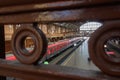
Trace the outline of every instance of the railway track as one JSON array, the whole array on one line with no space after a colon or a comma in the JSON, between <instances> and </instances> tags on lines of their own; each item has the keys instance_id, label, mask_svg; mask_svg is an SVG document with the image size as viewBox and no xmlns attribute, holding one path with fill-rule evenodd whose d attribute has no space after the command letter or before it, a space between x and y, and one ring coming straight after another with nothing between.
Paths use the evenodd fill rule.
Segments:
<instances>
[{"instance_id":1,"label":"railway track","mask_svg":"<svg viewBox=\"0 0 120 80\"><path fill-rule=\"evenodd\" d=\"M73 44L68 48L61 53L59 53L61 54L52 59L51 59L47 61L51 64L55 64L59 65L64 62L67 58L68 57L81 45L84 41L83 39L83 41L79 41L79 42ZM78 45L75 45L76 44Z\"/></svg>"}]
</instances>

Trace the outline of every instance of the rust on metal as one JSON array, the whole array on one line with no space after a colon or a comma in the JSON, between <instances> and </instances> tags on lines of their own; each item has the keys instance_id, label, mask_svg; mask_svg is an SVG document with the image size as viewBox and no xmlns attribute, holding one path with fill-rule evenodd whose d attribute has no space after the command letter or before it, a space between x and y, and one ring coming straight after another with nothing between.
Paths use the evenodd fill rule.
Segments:
<instances>
[{"instance_id":1,"label":"rust on metal","mask_svg":"<svg viewBox=\"0 0 120 80\"><path fill-rule=\"evenodd\" d=\"M4 25L0 25L0 57L1 59L5 59L5 40L4 29ZM0 75L0 80L5 80L7 78Z\"/></svg>"},{"instance_id":2,"label":"rust on metal","mask_svg":"<svg viewBox=\"0 0 120 80\"><path fill-rule=\"evenodd\" d=\"M16 1L10 0L4 0L0 1L0 14L5 14L18 12L17 13L21 12L19 13L23 12L34 11L51 10L57 10L61 9L59 10L64 9L64 10L66 9L70 9L75 8L73 9L78 8L87 7L98 6L98 5L100 6L105 5L105 6L109 4L110 6L110 4L113 5L118 4L120 1L118 0L73 0L75 1L71 0L54 0L56 1L50 0L43 0L45 1L37 0L14 0Z\"/></svg>"},{"instance_id":3,"label":"rust on metal","mask_svg":"<svg viewBox=\"0 0 120 80\"><path fill-rule=\"evenodd\" d=\"M103 27L101 27L95 31L92 35L89 40L89 50L90 56L93 62L104 72L110 75L119 76L120 76L120 60L119 58L115 58L107 57L109 56L105 54L104 46L107 41L111 38L118 37L120 37L120 21L113 21L103 24Z\"/></svg>"},{"instance_id":4,"label":"rust on metal","mask_svg":"<svg viewBox=\"0 0 120 80\"><path fill-rule=\"evenodd\" d=\"M41 23L60 22L64 22L87 21L92 20L96 21L100 20L104 21L115 20L120 20L120 0L73 0L45 0L0 0L0 24L7 24L32 23L37 22ZM46 80L68 80L66 79L75 80L103 80L107 79L112 80L119 80L120 78L116 77L117 78L105 75L100 72L92 71L88 71L70 68L66 67L46 65L32 66L25 65L19 64L14 64L10 61L0 60L0 75L5 76L9 76L16 77L28 80L39 80L37 79ZM108 38L113 36L115 35L112 35L112 32L107 32L112 36L107 35L108 34L103 35L105 30L106 33L107 31L117 29L117 32L113 32L113 33L117 33L116 35L120 36L118 32L120 28L118 27L120 24L118 23L112 23L108 25L107 24L103 26L105 26L105 29L104 27L98 30L97 29L98 33L93 34L89 42L89 47L90 55L93 61L103 72L111 75L120 76L120 65L119 67L120 62L116 62L111 59L106 58L106 55L102 54L103 53L103 44L106 40ZM42 47L43 51L39 51L43 53L45 48L46 50L46 42L44 43L43 41ZM20 45L19 42L19 38L18 40L18 44L16 48L18 48L22 51L22 46L18 47ZM40 41L44 40L45 36L41 36L41 40ZM24 38L23 34L19 36ZM40 30L37 32L41 34ZM114 29L113 25L114 26L116 27ZM14 39L13 42L15 42ZM17 54L17 52L14 53ZM17 32L16 35L17 37Z\"/></svg>"},{"instance_id":5,"label":"rust on metal","mask_svg":"<svg viewBox=\"0 0 120 80\"><path fill-rule=\"evenodd\" d=\"M34 4L38 4L49 3L53 2L51 3L57 2L61 2L62 1L63 2L68 1L66 2L73 1L74 2L79 1L83 4L88 4L86 5L93 4L106 4L104 3L108 4L116 2L119 2L119 0L73 0L75 1L71 0L43 0L45 1L41 0L13 0L15 1L11 0L1 0L0 3L0 5L1 7L6 6L11 6L15 5L13 6L17 5L21 5Z\"/></svg>"},{"instance_id":6,"label":"rust on metal","mask_svg":"<svg viewBox=\"0 0 120 80\"><path fill-rule=\"evenodd\" d=\"M73 21L78 21L95 20L107 20L116 19L120 18L119 13L120 15L120 5L118 4L120 1L118 0L73 0L54 0L56 1L50 0L43 0L45 1L37 0L14 0L16 1L10 0L3 0L1 1L0 2L0 23L3 24L23 23L40 22L56 22Z\"/></svg>"},{"instance_id":7,"label":"rust on metal","mask_svg":"<svg viewBox=\"0 0 120 80\"><path fill-rule=\"evenodd\" d=\"M22 26L16 30L12 37L12 49L13 53L19 61L25 64L37 64L40 59L43 59L41 58L45 55L47 48L47 40L45 36L41 30L39 28L37 24L36 25L30 26L31 25L27 26ZM26 38L31 38L33 40L34 44L33 46L34 46L32 51L27 50L25 46L25 42Z\"/></svg>"},{"instance_id":8,"label":"rust on metal","mask_svg":"<svg viewBox=\"0 0 120 80\"><path fill-rule=\"evenodd\" d=\"M102 72L97 71L87 70L83 70L75 68L65 67L54 65L41 65L43 64L35 66L31 65L24 65L19 63L15 63L11 61L6 61L1 59L0 62L0 75L6 76L10 76L20 78L26 80L69 80L67 79L74 80L106 80L104 79L111 80L119 80L119 76L118 78L116 77L109 76L101 73Z\"/></svg>"},{"instance_id":9,"label":"rust on metal","mask_svg":"<svg viewBox=\"0 0 120 80\"><path fill-rule=\"evenodd\" d=\"M39 12L27 13L16 14L8 15L1 15L0 18L0 23L4 24L9 23L23 23L38 22L44 23L44 22L48 23L49 22L61 22L76 21L82 21L97 20L97 21L100 20L111 20L120 19L120 15L119 17L120 11L120 5L117 5L115 6L100 7L98 8L86 8L71 10L54 11Z\"/></svg>"}]
</instances>

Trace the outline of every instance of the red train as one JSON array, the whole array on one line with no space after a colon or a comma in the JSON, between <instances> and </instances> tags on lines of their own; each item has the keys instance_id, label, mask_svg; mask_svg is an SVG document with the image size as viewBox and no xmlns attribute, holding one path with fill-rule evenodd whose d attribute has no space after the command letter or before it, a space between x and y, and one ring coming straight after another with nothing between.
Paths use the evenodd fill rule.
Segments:
<instances>
[{"instance_id":1,"label":"red train","mask_svg":"<svg viewBox=\"0 0 120 80\"><path fill-rule=\"evenodd\" d=\"M63 48L67 47L75 42L81 41L79 40L82 38L79 37L77 37L75 38L62 40L48 45L48 48L46 54L45 53L44 58L48 59L50 57L55 55L55 53L62 49L65 49ZM6 59L9 60L16 60L15 56L11 55L12 56L7 56Z\"/></svg>"}]
</instances>

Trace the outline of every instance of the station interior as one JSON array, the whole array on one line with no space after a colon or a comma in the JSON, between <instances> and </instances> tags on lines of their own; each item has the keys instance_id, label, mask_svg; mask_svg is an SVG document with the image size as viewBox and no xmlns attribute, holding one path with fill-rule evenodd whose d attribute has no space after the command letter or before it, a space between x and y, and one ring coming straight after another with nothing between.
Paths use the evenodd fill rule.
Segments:
<instances>
[{"instance_id":1,"label":"station interior","mask_svg":"<svg viewBox=\"0 0 120 80\"><path fill-rule=\"evenodd\" d=\"M120 22L120 1L118 0L114 1L114 0L86 0L79 1L75 0L62 0L50 1L46 0L41 2L38 0L34 1L34 0L27 1L21 0L9 3L10 0L6 0L5 4L1 4L2 0L0 3L0 37L1 35L0 42L0 62L1 60L0 67L0 80L69 80L67 79L74 80L120 80Z\"/></svg>"}]
</instances>

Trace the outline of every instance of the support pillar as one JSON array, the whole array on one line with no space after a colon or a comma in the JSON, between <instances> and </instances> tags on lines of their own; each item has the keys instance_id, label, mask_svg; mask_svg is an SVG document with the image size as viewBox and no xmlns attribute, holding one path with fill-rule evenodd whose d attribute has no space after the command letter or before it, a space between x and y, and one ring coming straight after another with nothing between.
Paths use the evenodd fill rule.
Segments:
<instances>
[{"instance_id":1,"label":"support pillar","mask_svg":"<svg viewBox=\"0 0 120 80\"><path fill-rule=\"evenodd\" d=\"M4 29L4 25L0 25L0 58L1 58L5 59L5 40ZM6 77L0 76L0 80L6 80Z\"/></svg>"}]
</instances>

